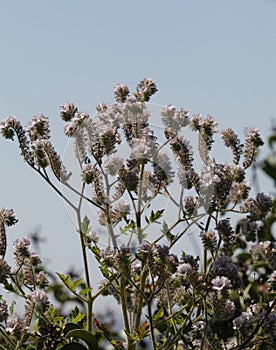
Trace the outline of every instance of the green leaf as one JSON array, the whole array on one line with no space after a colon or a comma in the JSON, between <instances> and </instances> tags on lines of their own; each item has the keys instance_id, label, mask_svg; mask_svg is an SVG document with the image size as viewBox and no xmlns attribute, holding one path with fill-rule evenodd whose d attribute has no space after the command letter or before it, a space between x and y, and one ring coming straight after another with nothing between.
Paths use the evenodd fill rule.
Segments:
<instances>
[{"instance_id":1,"label":"green leaf","mask_svg":"<svg viewBox=\"0 0 276 350\"><path fill-rule=\"evenodd\" d=\"M110 274L107 268L106 268L102 266L99 267L104 277L109 280L110 276Z\"/></svg>"},{"instance_id":2,"label":"green leaf","mask_svg":"<svg viewBox=\"0 0 276 350\"><path fill-rule=\"evenodd\" d=\"M91 231L91 227L88 225L90 225L90 221L86 215L85 216L82 222L81 227L82 233L86 235Z\"/></svg>"},{"instance_id":3,"label":"green leaf","mask_svg":"<svg viewBox=\"0 0 276 350\"><path fill-rule=\"evenodd\" d=\"M10 283L5 279L2 283L4 284L4 288L8 291L10 292L17 293L17 291L11 283Z\"/></svg>"},{"instance_id":4,"label":"green leaf","mask_svg":"<svg viewBox=\"0 0 276 350\"><path fill-rule=\"evenodd\" d=\"M64 328L63 332L65 336L71 331L76 329L80 329L82 328L78 325L74 323L70 322L66 324Z\"/></svg>"},{"instance_id":5,"label":"green leaf","mask_svg":"<svg viewBox=\"0 0 276 350\"><path fill-rule=\"evenodd\" d=\"M83 329L76 329L67 333L66 336L68 338L77 338L83 340L88 346L90 350L98 350L98 344L96 338L89 332Z\"/></svg>"},{"instance_id":6,"label":"green leaf","mask_svg":"<svg viewBox=\"0 0 276 350\"><path fill-rule=\"evenodd\" d=\"M155 313L153 317L153 320L156 321L162 318L163 318L164 314L164 310L165 309L161 308L156 312Z\"/></svg>"},{"instance_id":7,"label":"green leaf","mask_svg":"<svg viewBox=\"0 0 276 350\"><path fill-rule=\"evenodd\" d=\"M84 281L82 280L84 279L80 278L72 282L70 276L66 276L63 274L57 273L57 274L61 280L68 289L73 292L76 292L76 288Z\"/></svg>"},{"instance_id":8,"label":"green leaf","mask_svg":"<svg viewBox=\"0 0 276 350\"><path fill-rule=\"evenodd\" d=\"M50 306L50 307L47 311L47 315L50 320L55 324L58 325L62 325L64 320L64 316L62 316L56 315L56 308L55 310L54 306ZM42 320L42 318L39 319Z\"/></svg>"},{"instance_id":9,"label":"green leaf","mask_svg":"<svg viewBox=\"0 0 276 350\"><path fill-rule=\"evenodd\" d=\"M64 345L62 348L62 350L87 350L87 348L80 344L76 343L71 343ZM97 349L96 347L95 349Z\"/></svg>"},{"instance_id":10,"label":"green leaf","mask_svg":"<svg viewBox=\"0 0 276 350\"><path fill-rule=\"evenodd\" d=\"M77 306L71 311L70 315L70 318L73 324L74 323L78 323L80 322L84 319L85 315L85 314L80 312L79 308Z\"/></svg>"},{"instance_id":11,"label":"green leaf","mask_svg":"<svg viewBox=\"0 0 276 350\"><path fill-rule=\"evenodd\" d=\"M80 278L71 283L72 292L73 291L75 291L78 285L79 286L82 282L83 284L83 280L84 279Z\"/></svg>"},{"instance_id":12,"label":"green leaf","mask_svg":"<svg viewBox=\"0 0 276 350\"><path fill-rule=\"evenodd\" d=\"M31 327L31 330L33 333L38 332L39 328L39 318L38 318L34 320Z\"/></svg>"},{"instance_id":13,"label":"green leaf","mask_svg":"<svg viewBox=\"0 0 276 350\"><path fill-rule=\"evenodd\" d=\"M87 295L88 293L88 292L92 291L92 288L85 288L83 289L77 294L82 295Z\"/></svg>"},{"instance_id":14,"label":"green leaf","mask_svg":"<svg viewBox=\"0 0 276 350\"><path fill-rule=\"evenodd\" d=\"M135 224L133 220L131 220L129 224L128 224L123 228L120 227L120 232L121 234L125 234L131 229L135 228Z\"/></svg>"},{"instance_id":15,"label":"green leaf","mask_svg":"<svg viewBox=\"0 0 276 350\"><path fill-rule=\"evenodd\" d=\"M155 213L152 209L150 216L149 220L150 220L151 223L155 222L157 219L161 217L165 209L160 209L162 210L157 210Z\"/></svg>"},{"instance_id":16,"label":"green leaf","mask_svg":"<svg viewBox=\"0 0 276 350\"><path fill-rule=\"evenodd\" d=\"M258 262L254 263L252 267L254 271L255 271L260 268L267 268L269 266L267 261L256 261Z\"/></svg>"},{"instance_id":17,"label":"green leaf","mask_svg":"<svg viewBox=\"0 0 276 350\"><path fill-rule=\"evenodd\" d=\"M78 323L82 321L83 321L84 317L85 319L85 314L81 313L76 316L77 317L72 318L72 322L74 323Z\"/></svg>"},{"instance_id":18,"label":"green leaf","mask_svg":"<svg viewBox=\"0 0 276 350\"><path fill-rule=\"evenodd\" d=\"M76 307L75 305L74 309L72 309L69 316L71 317L69 318L76 317L80 312L80 311L77 305Z\"/></svg>"},{"instance_id":19,"label":"green leaf","mask_svg":"<svg viewBox=\"0 0 276 350\"><path fill-rule=\"evenodd\" d=\"M92 252L97 260L99 262L101 258L100 253L100 249L98 247L94 246L89 246L89 248Z\"/></svg>"},{"instance_id":20,"label":"green leaf","mask_svg":"<svg viewBox=\"0 0 276 350\"><path fill-rule=\"evenodd\" d=\"M164 234L170 244L172 242L175 236L176 235L173 235L169 229L169 228L166 222L164 220L162 227L162 233Z\"/></svg>"},{"instance_id":21,"label":"green leaf","mask_svg":"<svg viewBox=\"0 0 276 350\"><path fill-rule=\"evenodd\" d=\"M272 148L273 147L273 143L276 142L276 135L272 135L271 137L270 135L268 142L269 142L269 146Z\"/></svg>"},{"instance_id":22,"label":"green leaf","mask_svg":"<svg viewBox=\"0 0 276 350\"><path fill-rule=\"evenodd\" d=\"M27 350L33 350L33 345L31 344L29 344L26 349Z\"/></svg>"},{"instance_id":23,"label":"green leaf","mask_svg":"<svg viewBox=\"0 0 276 350\"><path fill-rule=\"evenodd\" d=\"M265 160L262 167L263 171L274 180L276 180L276 164L274 162L270 161L270 157L269 159Z\"/></svg>"},{"instance_id":24,"label":"green leaf","mask_svg":"<svg viewBox=\"0 0 276 350\"><path fill-rule=\"evenodd\" d=\"M136 343L139 339L140 341L140 336L137 335L132 333L129 333L125 331L126 334L128 338L132 341ZM113 341L112 343L114 344Z\"/></svg>"},{"instance_id":25,"label":"green leaf","mask_svg":"<svg viewBox=\"0 0 276 350\"><path fill-rule=\"evenodd\" d=\"M10 315L12 315L14 311L14 307L16 303L17 302L13 301L9 309L10 313Z\"/></svg>"},{"instance_id":26,"label":"green leaf","mask_svg":"<svg viewBox=\"0 0 276 350\"><path fill-rule=\"evenodd\" d=\"M139 338L140 339L141 339L145 338L148 334L149 327L149 323L146 321L144 322L140 325L140 326L138 330Z\"/></svg>"}]
</instances>

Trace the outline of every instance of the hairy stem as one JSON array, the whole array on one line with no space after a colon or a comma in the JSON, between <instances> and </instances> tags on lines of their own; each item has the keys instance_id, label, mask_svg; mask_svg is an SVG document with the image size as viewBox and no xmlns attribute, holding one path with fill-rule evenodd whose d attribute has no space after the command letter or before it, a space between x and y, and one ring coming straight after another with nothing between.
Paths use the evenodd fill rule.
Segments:
<instances>
[{"instance_id":1,"label":"hairy stem","mask_svg":"<svg viewBox=\"0 0 276 350\"><path fill-rule=\"evenodd\" d=\"M141 226L141 214L142 214L141 210L142 202L142 197L143 182L144 168L144 164L143 162L140 166L139 181L138 196L138 200L136 216L137 230L138 243L141 244L143 240L143 238Z\"/></svg>"}]
</instances>

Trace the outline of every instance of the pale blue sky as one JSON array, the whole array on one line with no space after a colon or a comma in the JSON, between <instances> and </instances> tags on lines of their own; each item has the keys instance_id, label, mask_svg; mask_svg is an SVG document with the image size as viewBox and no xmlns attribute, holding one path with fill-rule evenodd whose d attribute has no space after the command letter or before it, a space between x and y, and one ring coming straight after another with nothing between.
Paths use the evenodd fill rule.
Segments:
<instances>
[{"instance_id":1,"label":"pale blue sky","mask_svg":"<svg viewBox=\"0 0 276 350\"><path fill-rule=\"evenodd\" d=\"M0 41L1 45L0 68L0 116L15 115L26 125L33 116L40 113L49 116L54 140L58 150L63 153L67 139L62 137L63 124L58 120L59 106L68 101L76 103L81 110L86 110L93 114L98 103L112 101L114 86L120 82L126 83L133 89L138 81L149 76L157 83L159 91L151 102L163 105L170 103L178 107L184 107L192 113L210 114L216 118L221 129L232 126L243 137L244 128L250 126L259 127L264 138L268 134L272 119L276 117L276 0L228 0L130 1L76 1L71 0L45 1L1 1L0 3ZM43 248L43 255L49 256L54 265L57 261L63 269L68 265L68 260L73 262L73 245L66 251L62 245L75 239L74 228L61 201L34 172L25 165L19 156L18 146L0 138L0 150L1 171L0 191L1 197L0 206L14 208L20 221L9 233L9 245L19 236L26 235L40 225L43 235L47 235L47 244Z\"/></svg>"}]
</instances>

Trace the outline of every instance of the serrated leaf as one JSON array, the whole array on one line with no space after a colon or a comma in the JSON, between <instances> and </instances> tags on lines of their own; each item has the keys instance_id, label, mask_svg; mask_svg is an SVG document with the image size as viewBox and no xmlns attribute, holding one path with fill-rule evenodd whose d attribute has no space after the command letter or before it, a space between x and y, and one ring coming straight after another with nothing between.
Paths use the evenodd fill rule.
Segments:
<instances>
[{"instance_id":1,"label":"serrated leaf","mask_svg":"<svg viewBox=\"0 0 276 350\"><path fill-rule=\"evenodd\" d=\"M75 292L78 285L80 285L83 281L82 277L72 282L70 276L66 276L63 274L57 273L57 274L61 280L64 284L70 291Z\"/></svg>"},{"instance_id":2,"label":"serrated leaf","mask_svg":"<svg viewBox=\"0 0 276 350\"><path fill-rule=\"evenodd\" d=\"M66 317L62 316L56 316L53 312L49 314L48 312L49 319L51 320L51 322L58 326L62 326L64 322L64 318Z\"/></svg>"},{"instance_id":3,"label":"serrated leaf","mask_svg":"<svg viewBox=\"0 0 276 350\"><path fill-rule=\"evenodd\" d=\"M171 243L175 237L175 235L173 235L169 229L169 228L166 222L164 220L162 227L162 232L165 236L167 239L169 243Z\"/></svg>"},{"instance_id":4,"label":"serrated leaf","mask_svg":"<svg viewBox=\"0 0 276 350\"><path fill-rule=\"evenodd\" d=\"M96 338L89 332L83 329L76 329L67 333L66 336L67 338L71 338L80 339L84 341L88 346L90 350L97 350L98 348L98 344Z\"/></svg>"},{"instance_id":5,"label":"serrated leaf","mask_svg":"<svg viewBox=\"0 0 276 350\"><path fill-rule=\"evenodd\" d=\"M83 289L77 294L82 295L87 295L88 293L88 292L92 291L92 288L85 288Z\"/></svg>"},{"instance_id":6,"label":"serrated leaf","mask_svg":"<svg viewBox=\"0 0 276 350\"><path fill-rule=\"evenodd\" d=\"M123 234L127 233L130 229L135 228L135 224L133 220L130 220L132 221L123 228L120 227L120 233Z\"/></svg>"},{"instance_id":7,"label":"serrated leaf","mask_svg":"<svg viewBox=\"0 0 276 350\"><path fill-rule=\"evenodd\" d=\"M157 210L155 213L152 209L150 216L150 219L149 219L152 223L156 221L157 219L161 217L164 211L164 209L160 209L162 210Z\"/></svg>"},{"instance_id":8,"label":"serrated leaf","mask_svg":"<svg viewBox=\"0 0 276 350\"><path fill-rule=\"evenodd\" d=\"M84 281L82 280L84 279L80 278L71 283L71 288L72 286L73 291L75 291L77 287L78 286Z\"/></svg>"},{"instance_id":9,"label":"serrated leaf","mask_svg":"<svg viewBox=\"0 0 276 350\"><path fill-rule=\"evenodd\" d=\"M77 323L81 322L85 317L85 316L86 315L81 313L76 316L77 317L72 318L72 322Z\"/></svg>"},{"instance_id":10,"label":"serrated leaf","mask_svg":"<svg viewBox=\"0 0 276 350\"><path fill-rule=\"evenodd\" d=\"M16 290L11 283L7 282L7 280L4 280L4 286L7 291L15 293L17 292Z\"/></svg>"},{"instance_id":11,"label":"serrated leaf","mask_svg":"<svg viewBox=\"0 0 276 350\"><path fill-rule=\"evenodd\" d=\"M70 318L73 323L77 323L83 320L85 316L86 315L80 312L78 307L76 306L72 311L70 314Z\"/></svg>"},{"instance_id":12,"label":"serrated leaf","mask_svg":"<svg viewBox=\"0 0 276 350\"><path fill-rule=\"evenodd\" d=\"M48 310L48 312L47 312L51 320L53 320L55 317L56 310L55 309L52 305Z\"/></svg>"},{"instance_id":13,"label":"serrated leaf","mask_svg":"<svg viewBox=\"0 0 276 350\"><path fill-rule=\"evenodd\" d=\"M70 313L70 318L72 322L72 323L76 323L80 322L85 318L85 314L81 313L78 307L76 305L75 307Z\"/></svg>"},{"instance_id":14,"label":"serrated leaf","mask_svg":"<svg viewBox=\"0 0 276 350\"><path fill-rule=\"evenodd\" d=\"M168 224L164 221L163 220L162 229L163 230L161 230L163 234L167 234L165 233L169 232Z\"/></svg>"},{"instance_id":15,"label":"serrated leaf","mask_svg":"<svg viewBox=\"0 0 276 350\"><path fill-rule=\"evenodd\" d=\"M72 317L74 317L80 313L80 311L77 305L76 307L75 305L74 309L72 309L69 316Z\"/></svg>"}]
</instances>

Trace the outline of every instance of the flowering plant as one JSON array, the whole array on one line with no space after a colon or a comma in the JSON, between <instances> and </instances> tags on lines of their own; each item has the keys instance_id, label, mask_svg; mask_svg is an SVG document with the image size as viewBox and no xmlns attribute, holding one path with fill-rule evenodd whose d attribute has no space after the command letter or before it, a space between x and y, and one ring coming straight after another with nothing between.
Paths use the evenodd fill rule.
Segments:
<instances>
[{"instance_id":1,"label":"flowering plant","mask_svg":"<svg viewBox=\"0 0 276 350\"><path fill-rule=\"evenodd\" d=\"M75 174L67 170L51 141L48 118L43 115L35 116L25 129L15 117L7 117L0 124L2 136L12 140L17 137L23 158L71 208L76 219L82 254L84 277L74 280L63 274L57 275L81 307L75 306L70 313L58 313L48 299L49 282L38 255L29 250L30 240L23 238L14 242L15 269L6 263L6 227L15 224L17 220L12 210L4 209L0 212L0 282L5 290L13 292L25 299L25 310L22 317L15 313L13 305L9 310L4 295L0 299L0 349L106 349L110 346L115 349L252 349L273 349L276 344L276 246L272 236L265 240L263 222L271 210L273 202L271 196L260 192L254 197L250 196L251 186L246 180L246 172L254 162L259 148L264 144L257 129L248 129L243 144L232 129L223 130L220 137L232 155L232 160L224 163L217 162L212 154L217 125L213 117L196 114L190 117L188 111L168 105L160 110L163 134L155 133L149 122L150 115L147 102L158 91L152 79L145 79L138 84L135 92L131 96L127 86L122 84L115 87L115 103L97 105L97 115L93 118L69 102L60 108L60 114L65 123L64 134L74 140L75 157L80 173L80 189L71 183L71 179ZM123 332L117 332L95 315L94 306L101 296L111 296L120 306ZM186 237L194 237L200 245L197 256L190 253L183 243ZM97 287L93 285L91 270L99 269L104 278ZM92 218L84 213L84 202L97 209L97 214ZM197 141L196 147L187 139L188 129ZM69 196L70 191L74 194L74 200Z\"/></svg>"}]
</instances>

